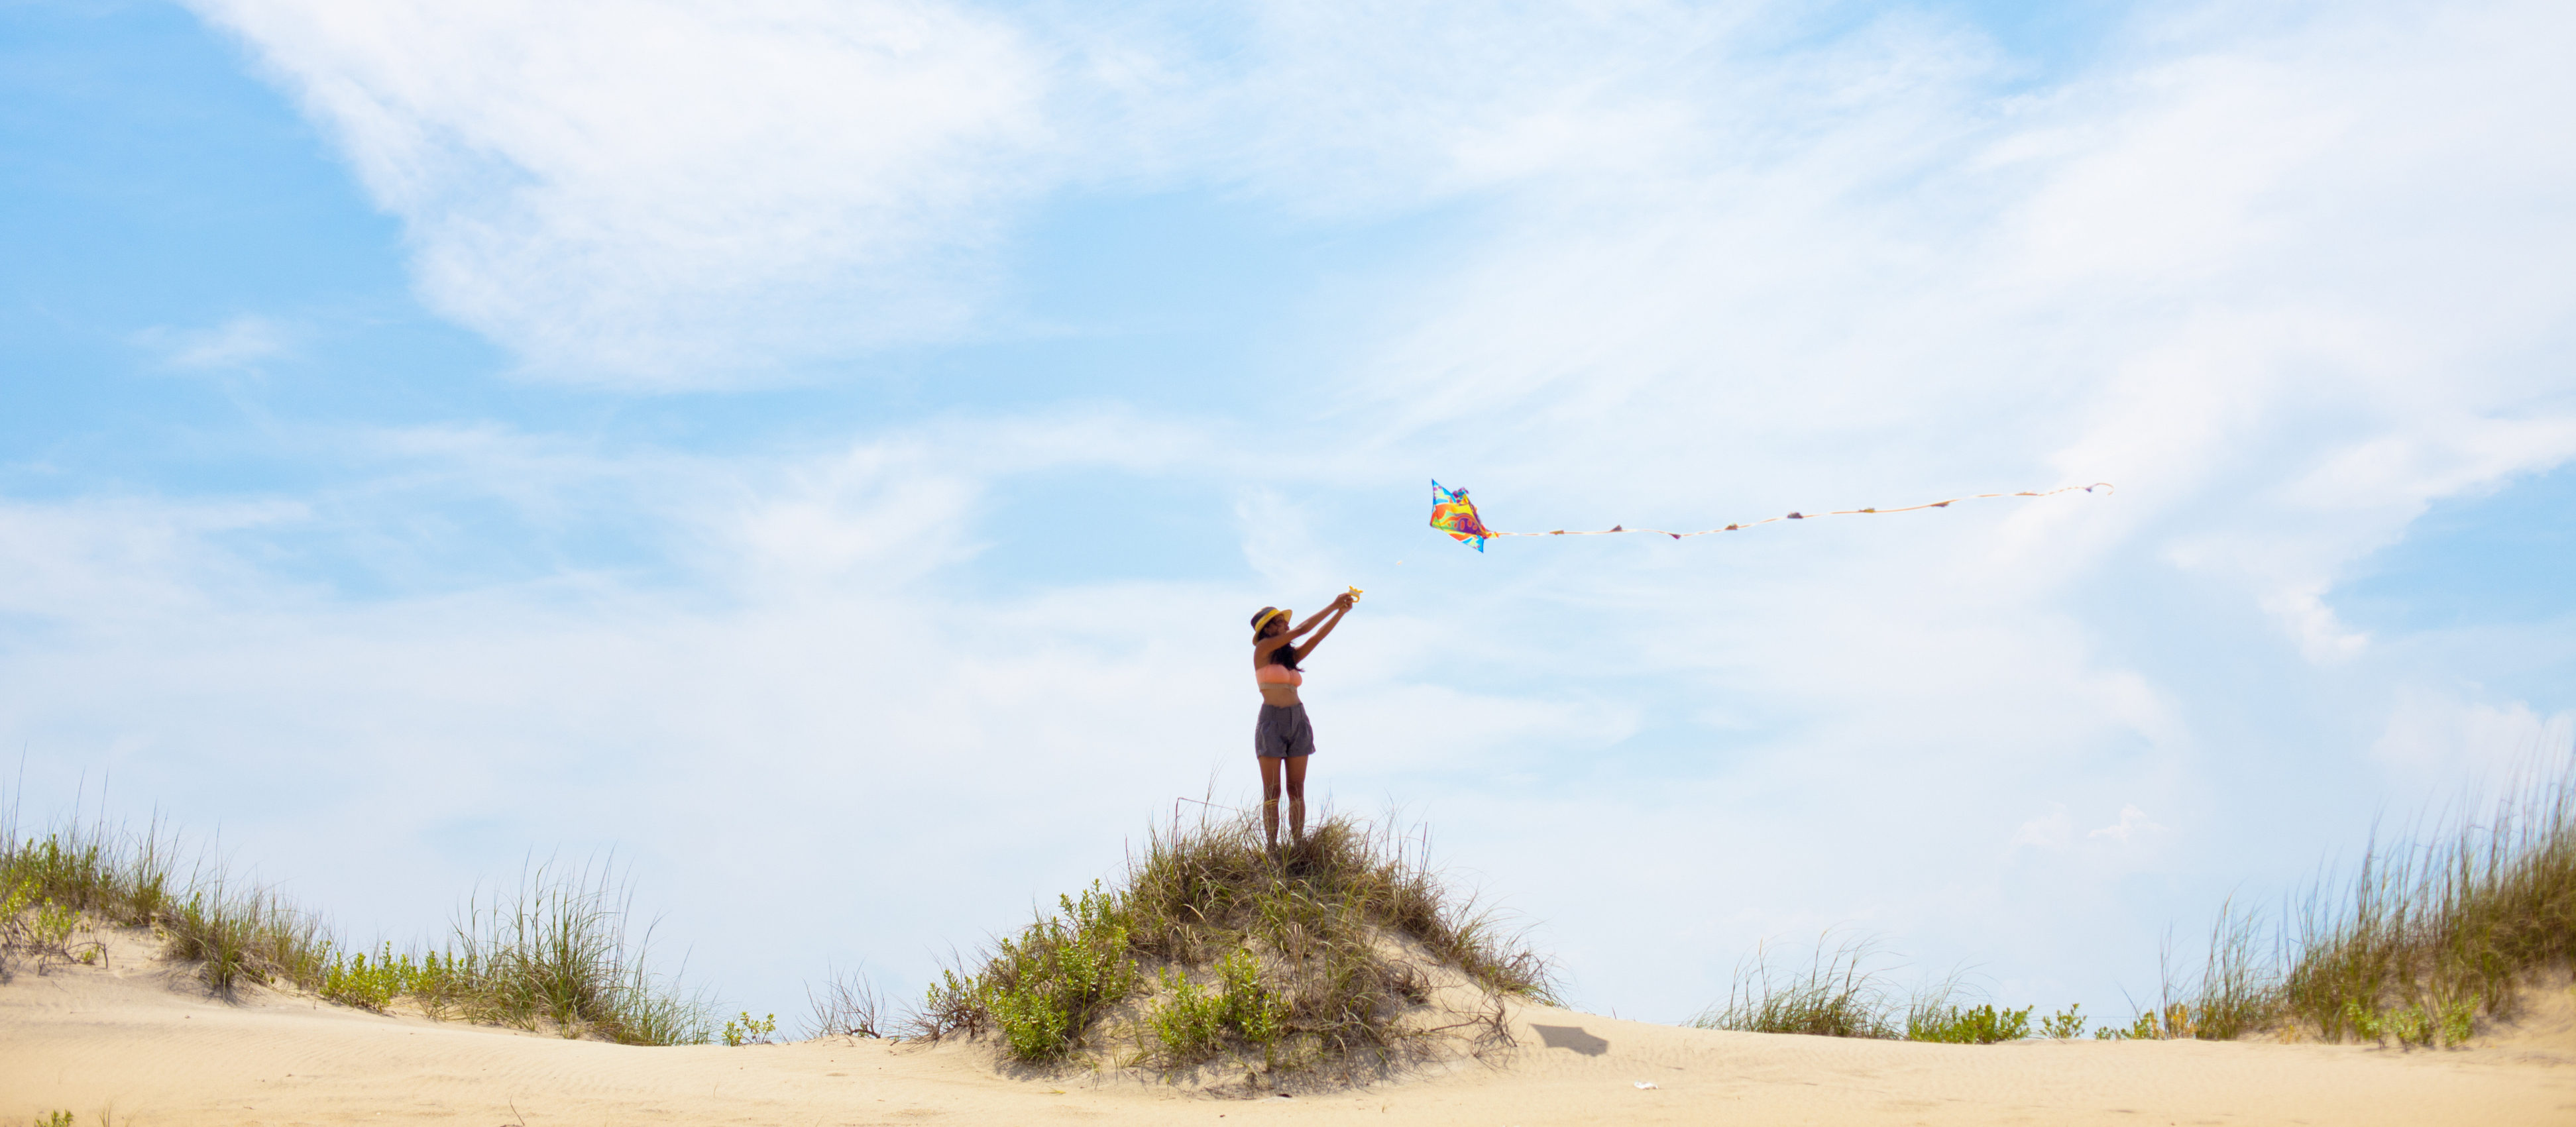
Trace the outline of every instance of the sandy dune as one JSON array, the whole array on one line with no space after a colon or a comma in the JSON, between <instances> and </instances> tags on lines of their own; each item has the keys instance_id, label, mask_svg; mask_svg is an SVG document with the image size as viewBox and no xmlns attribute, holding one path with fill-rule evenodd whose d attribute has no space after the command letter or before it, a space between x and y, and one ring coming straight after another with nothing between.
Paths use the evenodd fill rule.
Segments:
<instances>
[{"instance_id":1,"label":"sandy dune","mask_svg":"<svg viewBox=\"0 0 2576 1127\"><path fill-rule=\"evenodd\" d=\"M462 1124L925 1124L1400 1122L1492 1126L1589 1123L1942 1124L2576 1124L2576 1033L2564 1003L2495 1045L2443 1052L2235 1043L2032 1043L1970 1047L1695 1031L1532 1007L1514 1015L1519 1047L1368 1087L1254 1099L1244 1088L1205 1093L1085 1074L1034 1080L1002 1075L983 1048L840 1039L776 1046L649 1049L570 1041L412 1017L383 1017L262 991L236 1005L209 1000L185 978L129 951L106 968L59 967L0 986L0 1123L17 1124L59 1108L121 1124L457 1123Z\"/></svg>"}]
</instances>

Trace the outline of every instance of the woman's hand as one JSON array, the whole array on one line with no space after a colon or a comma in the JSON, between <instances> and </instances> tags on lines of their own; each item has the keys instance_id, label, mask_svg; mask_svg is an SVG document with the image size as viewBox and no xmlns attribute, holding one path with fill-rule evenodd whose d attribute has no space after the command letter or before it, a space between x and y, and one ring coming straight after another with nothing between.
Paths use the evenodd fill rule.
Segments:
<instances>
[{"instance_id":1,"label":"woman's hand","mask_svg":"<svg viewBox=\"0 0 2576 1127\"><path fill-rule=\"evenodd\" d=\"M1354 607L1357 599L1346 591L1344 594L1335 597L1332 603L1332 608L1337 611L1346 612Z\"/></svg>"}]
</instances>

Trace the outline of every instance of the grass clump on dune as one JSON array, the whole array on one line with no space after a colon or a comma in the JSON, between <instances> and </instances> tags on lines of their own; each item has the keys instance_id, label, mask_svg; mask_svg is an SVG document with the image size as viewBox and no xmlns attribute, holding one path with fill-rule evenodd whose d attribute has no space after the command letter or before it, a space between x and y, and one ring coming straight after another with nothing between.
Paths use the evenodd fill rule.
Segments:
<instances>
[{"instance_id":1,"label":"grass clump on dune","mask_svg":"<svg viewBox=\"0 0 2576 1127\"><path fill-rule=\"evenodd\" d=\"M1425 1035L1487 1022L1474 1017L1439 1025L1448 1012L1433 1003L1444 985L1467 990L1483 1004L1504 996L1553 1001L1548 964L1472 902L1453 898L1427 863L1421 843L1344 815L1326 814L1302 847L1272 855L1254 815L1211 813L1154 833L1114 888L1099 882L983 954L975 971L946 973L913 1018L914 1033L930 1036L993 1034L1011 1058L1038 1065L1078 1059L1179 1070L1231 1058L1267 1071L1391 1066L1426 1048Z\"/></svg>"},{"instance_id":2,"label":"grass clump on dune","mask_svg":"<svg viewBox=\"0 0 2576 1127\"><path fill-rule=\"evenodd\" d=\"M2267 928L2258 916L2224 911L2213 932L2206 967L2186 990L2168 989L2159 1034L2223 1039L2263 1030L2330 1041L2396 1042L2410 1046L2455 1045L2474 1034L2478 1017L2513 1017L2524 989L2539 976L2576 970L2576 771L2511 788L2483 823L2465 819L2430 845L2369 848L2347 893L2332 896L2316 889L2279 925Z\"/></svg>"},{"instance_id":3,"label":"grass clump on dune","mask_svg":"<svg viewBox=\"0 0 2576 1127\"><path fill-rule=\"evenodd\" d=\"M2511 1018L2534 981L2576 972L2576 768L2511 789L2483 822L2464 820L2429 845L2369 848L2347 893L2310 890L2301 906L2275 923L2228 905L2211 930L2204 966L2186 979L2167 970L2158 999L2126 1026L2099 1026L2096 1039L2234 1039L2251 1035L2433 1047L2463 1043L2476 1033L2479 1018ZM1820 941L1810 970L1782 974L1761 951L1739 972L1727 1002L1700 1015L1692 1025L1714 1029L1984 1043L2030 1036L2073 1037L2082 1023L2075 1008L2033 1023L2032 1011L1954 1004L1955 979L1903 1001L1865 963L1875 949L1865 941L1829 949Z\"/></svg>"},{"instance_id":4,"label":"grass clump on dune","mask_svg":"<svg viewBox=\"0 0 2576 1127\"><path fill-rule=\"evenodd\" d=\"M1700 1014L1689 1023L1703 1029L1884 1039L1897 1036L1891 1017L1893 1004L1880 972L1864 968L1876 949L1869 940L1850 940L1828 949L1828 937L1820 937L1808 970L1784 972L1773 964L1768 946L1758 946L1752 959L1737 968L1727 1001Z\"/></svg>"},{"instance_id":5,"label":"grass clump on dune","mask_svg":"<svg viewBox=\"0 0 2576 1127\"><path fill-rule=\"evenodd\" d=\"M151 929L162 942L161 957L191 963L210 993L229 999L246 983L305 990L344 1004L381 1013L406 998L427 1014L645 1045L701 1043L709 1039L707 1008L700 999L681 996L648 970L643 944L628 941L627 904L606 873L565 876L541 866L526 872L516 892L471 902L446 947L397 954L388 943L372 953L346 946L319 917L288 904L269 888L232 882L220 869L200 864L181 874L175 841L154 828L125 833L102 821L70 822L40 837L20 835L13 817L0 822L0 960L2 978L12 954L33 955L37 969L103 952L103 944L69 945L68 934L94 920L116 926Z\"/></svg>"},{"instance_id":6,"label":"grass clump on dune","mask_svg":"<svg viewBox=\"0 0 2576 1127\"><path fill-rule=\"evenodd\" d=\"M2082 1023L2079 1006L2033 1025L2034 1007L2003 1009L1988 1003L1965 1005L1968 993L1956 975L1903 995L1887 985L1885 971L1870 968L1880 948L1870 939L1848 939L1834 944L1830 935L1820 937L1806 971L1785 970L1773 963L1766 945L1737 970L1727 1001L1698 1014L1689 1024L1703 1029L1969 1044L1990 1044L2037 1035L2060 1039L2074 1036Z\"/></svg>"}]
</instances>

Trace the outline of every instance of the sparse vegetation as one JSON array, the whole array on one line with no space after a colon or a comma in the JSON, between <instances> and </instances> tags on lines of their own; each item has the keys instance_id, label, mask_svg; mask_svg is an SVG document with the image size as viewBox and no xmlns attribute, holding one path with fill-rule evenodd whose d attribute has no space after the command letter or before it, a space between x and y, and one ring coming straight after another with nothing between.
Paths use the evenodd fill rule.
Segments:
<instances>
[{"instance_id":1,"label":"sparse vegetation","mask_svg":"<svg viewBox=\"0 0 2576 1127\"><path fill-rule=\"evenodd\" d=\"M1726 1002L1700 1014L1690 1024L1696 1028L1880 1039L1894 1037L1891 996L1879 972L1864 967L1877 953L1876 944L1867 940L1847 940L1829 948L1830 936L1820 936L1807 971L1785 974L1774 966L1768 944L1758 946L1752 959L1738 967Z\"/></svg>"},{"instance_id":2,"label":"sparse vegetation","mask_svg":"<svg viewBox=\"0 0 2576 1127\"><path fill-rule=\"evenodd\" d=\"M2092 1032L2100 1040L2233 1039L2266 1032L2297 1038L2435 1047L2460 1044L2475 1034L2480 1016L2509 1017L2533 980L2576 970L2576 769L2513 789L2484 822L2463 821L2432 845L2368 849L2348 894L2313 890L2277 924L2229 903L2220 910L2201 969L2187 977L2175 974L2167 957L2158 998L2125 1027L2103 1024ZM1865 941L1829 948L1821 940L1808 971L1780 974L1762 949L1736 976L1728 1000L1693 1021L1702 1028L1860 1037L1897 1037L1896 996L1866 963L1876 948ZM2032 1010L1951 1004L1952 982L1909 1000L1902 1036L1919 1040L1989 1043L2029 1036ZM2076 1037L2085 1022L2072 1007L2039 1023L2038 1035L2059 1039Z\"/></svg>"},{"instance_id":3,"label":"sparse vegetation","mask_svg":"<svg viewBox=\"0 0 2576 1127\"><path fill-rule=\"evenodd\" d=\"M2083 1032L2084 1021L2080 1005L2072 1005L2067 1010L2054 1014L2040 1023L2039 1036L2054 1040L2064 1040L2078 1038Z\"/></svg>"},{"instance_id":4,"label":"sparse vegetation","mask_svg":"<svg viewBox=\"0 0 2576 1127\"><path fill-rule=\"evenodd\" d=\"M885 1035L884 1006L882 998L872 981L863 972L833 973L818 995L810 985L807 990L810 1012L806 1025L805 1037L844 1036L875 1038Z\"/></svg>"},{"instance_id":5,"label":"sparse vegetation","mask_svg":"<svg viewBox=\"0 0 2576 1127\"><path fill-rule=\"evenodd\" d=\"M1471 901L1453 900L1426 862L1424 843L1339 814L1322 817L1303 847L1276 856L1266 850L1259 822L1250 815L1210 814L1155 832L1114 889L1099 882L984 953L976 970L945 972L909 1021L916 1036L995 1034L1009 1056L1041 1065L1092 1054L1116 1064L1151 1063L1173 1070L1231 1055L1269 1070L1390 1064L1426 1034L1435 973L1445 970L1482 995L1553 1000L1546 963ZM1449 1027L1491 1024L1475 1017Z\"/></svg>"},{"instance_id":6,"label":"sparse vegetation","mask_svg":"<svg viewBox=\"0 0 2576 1127\"><path fill-rule=\"evenodd\" d=\"M1906 1040L1962 1044L1989 1044L2022 1039L2030 1035L2030 1016L2035 1007L2025 1007L2019 1010L1999 1009L1989 1003L1971 1007L1951 1005L1917 1007L1907 1018Z\"/></svg>"},{"instance_id":7,"label":"sparse vegetation","mask_svg":"<svg viewBox=\"0 0 2576 1127\"><path fill-rule=\"evenodd\" d=\"M1902 996L1886 983L1886 972L1870 967L1881 952L1872 939L1835 940L1830 934L1819 938L1807 970L1785 973L1772 963L1767 944L1738 969L1727 1001L1700 1014L1689 1024L1706 1029L1986 1045L2030 1036L2032 1007L2000 1009L1989 1003L1964 1004L1968 992L1955 974ZM2069 1038L2082 1023L2072 1007L2047 1023L2042 1035Z\"/></svg>"},{"instance_id":8,"label":"sparse vegetation","mask_svg":"<svg viewBox=\"0 0 2576 1127\"><path fill-rule=\"evenodd\" d=\"M2130 1035L2229 1039L2264 1030L2328 1041L2364 1041L2427 1048L2460 1043L2474 1034L2478 1016L2511 1017L2524 987L2543 973L2576 969L2576 773L2565 771L2512 788L2483 822L2464 818L2432 844L2369 848L2347 893L2314 889L2270 928L2256 914L2222 908L2204 970L2184 988L2165 987L2161 1022L2147 1014Z\"/></svg>"},{"instance_id":9,"label":"sparse vegetation","mask_svg":"<svg viewBox=\"0 0 2576 1127\"><path fill-rule=\"evenodd\" d=\"M701 1000L681 995L647 969L643 944L629 941L627 904L607 872L566 876L541 866L526 872L514 893L470 901L448 948L399 954L386 944L372 954L346 949L317 917L287 904L269 888L231 884L219 868L203 864L180 876L175 841L156 826L129 835L99 821L69 823L40 837L20 837L13 817L0 825L0 975L12 953L80 962L105 948L75 949L66 942L81 920L93 917L116 926L149 928L163 941L163 957L195 963L209 991L228 997L246 983L309 990L339 1003L383 1013L398 998L410 998L426 1013L638 1044L702 1043L712 1031Z\"/></svg>"},{"instance_id":10,"label":"sparse vegetation","mask_svg":"<svg viewBox=\"0 0 2576 1127\"><path fill-rule=\"evenodd\" d=\"M755 1019L746 1011L741 1011L736 1019L727 1020L721 1032L722 1042L729 1047L768 1044L776 1029L776 1017L774 1013Z\"/></svg>"}]
</instances>

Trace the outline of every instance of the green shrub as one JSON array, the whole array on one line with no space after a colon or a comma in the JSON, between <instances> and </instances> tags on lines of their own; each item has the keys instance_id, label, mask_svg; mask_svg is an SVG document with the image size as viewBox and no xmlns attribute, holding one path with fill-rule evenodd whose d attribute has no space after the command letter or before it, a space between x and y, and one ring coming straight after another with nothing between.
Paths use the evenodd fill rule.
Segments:
<instances>
[{"instance_id":1,"label":"green shrub","mask_svg":"<svg viewBox=\"0 0 2576 1127\"><path fill-rule=\"evenodd\" d=\"M775 1013L759 1019L752 1018L747 1011L741 1011L736 1019L728 1020L722 1030L721 1039L727 1047L739 1047L751 1044L768 1044L776 1029Z\"/></svg>"},{"instance_id":2,"label":"green shrub","mask_svg":"<svg viewBox=\"0 0 2576 1127\"><path fill-rule=\"evenodd\" d=\"M2054 1014L2040 1023L2039 1035L2048 1039L2061 1040L2074 1039L2082 1034L2084 1022L2079 1004L2070 1006L2067 1010Z\"/></svg>"},{"instance_id":3,"label":"green shrub","mask_svg":"<svg viewBox=\"0 0 2576 1127\"><path fill-rule=\"evenodd\" d=\"M365 953L347 956L334 952L330 955L318 993L324 998L370 1011L383 1012L397 995L409 992L414 968L408 955L397 961L388 942L372 964Z\"/></svg>"},{"instance_id":4,"label":"green shrub","mask_svg":"<svg viewBox=\"0 0 2576 1127\"><path fill-rule=\"evenodd\" d=\"M1248 949L1239 949L1216 964L1217 986L1212 990L1196 985L1177 967L1167 967L1160 978L1165 996L1148 1018L1149 1029L1169 1064L1188 1064L1207 1058L1223 1047L1229 1035L1265 1051L1265 1063L1284 1032L1288 1015L1284 1001L1262 982L1260 960Z\"/></svg>"},{"instance_id":5,"label":"green shrub","mask_svg":"<svg viewBox=\"0 0 2576 1127\"><path fill-rule=\"evenodd\" d=\"M943 994L970 993L970 1005L988 1015L1014 1058L1033 1063L1061 1059L1076 1049L1094 1016L1129 997L1139 972L1128 952L1130 937L1123 900L1096 881L1078 897L1060 897L1061 914L1039 918L1016 937L1000 940L986 969L970 985L949 974L931 993L931 1005L940 1006Z\"/></svg>"},{"instance_id":6,"label":"green shrub","mask_svg":"<svg viewBox=\"0 0 2576 1127\"><path fill-rule=\"evenodd\" d=\"M2015 1010L1999 1010L1990 1003L1973 1007L1924 1007L1909 1015L1906 1034L1907 1040L1962 1044L1989 1044L2020 1039L2028 1035L2033 1006Z\"/></svg>"},{"instance_id":7,"label":"green shrub","mask_svg":"<svg viewBox=\"0 0 2576 1127\"><path fill-rule=\"evenodd\" d=\"M1190 981L1178 968L1166 968L1161 976L1166 997L1147 1020L1154 1038L1163 1046L1167 1059L1175 1063L1194 1062L1212 1054L1220 1044L1226 1008L1223 993L1207 991Z\"/></svg>"}]
</instances>

